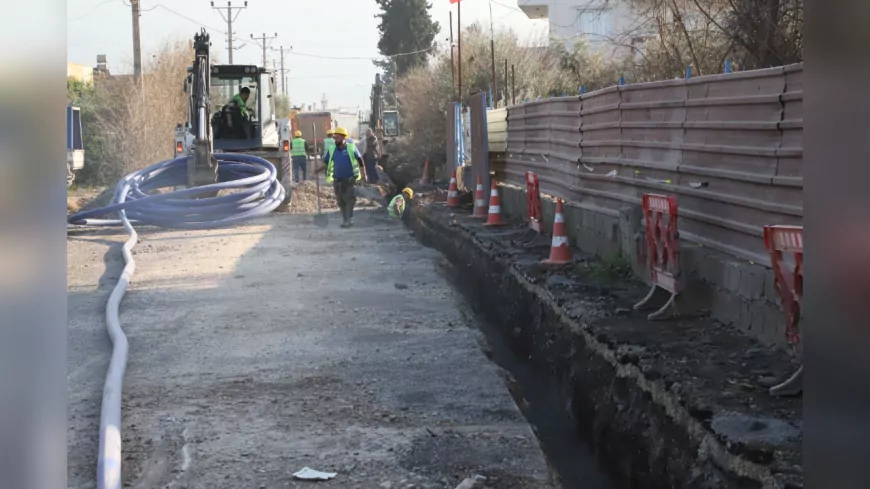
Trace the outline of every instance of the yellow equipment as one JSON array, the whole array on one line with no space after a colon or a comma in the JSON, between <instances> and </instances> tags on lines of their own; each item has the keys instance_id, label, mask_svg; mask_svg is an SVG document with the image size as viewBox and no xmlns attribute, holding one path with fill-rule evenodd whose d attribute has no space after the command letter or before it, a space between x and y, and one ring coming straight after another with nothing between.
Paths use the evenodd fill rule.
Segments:
<instances>
[{"instance_id":1,"label":"yellow equipment","mask_svg":"<svg viewBox=\"0 0 870 489\"><path fill-rule=\"evenodd\" d=\"M348 137L348 133L346 129L342 127L337 127L333 132L334 134L338 134L344 136L344 137Z\"/></svg>"}]
</instances>

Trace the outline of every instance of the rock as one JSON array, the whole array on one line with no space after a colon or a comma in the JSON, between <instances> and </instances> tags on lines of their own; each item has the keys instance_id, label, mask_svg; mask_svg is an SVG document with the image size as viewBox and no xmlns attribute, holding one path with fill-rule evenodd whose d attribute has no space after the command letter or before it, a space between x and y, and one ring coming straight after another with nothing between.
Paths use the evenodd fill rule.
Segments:
<instances>
[{"instance_id":1,"label":"rock","mask_svg":"<svg viewBox=\"0 0 870 489\"><path fill-rule=\"evenodd\" d=\"M482 489L487 478L476 474L473 478L467 478L460 483L455 489Z\"/></svg>"},{"instance_id":2,"label":"rock","mask_svg":"<svg viewBox=\"0 0 870 489\"><path fill-rule=\"evenodd\" d=\"M384 489L391 489L393 486L391 482L387 481L383 482L378 486Z\"/></svg>"},{"instance_id":3,"label":"rock","mask_svg":"<svg viewBox=\"0 0 870 489\"><path fill-rule=\"evenodd\" d=\"M404 290L409 288L410 287L406 284L397 282L395 283L394 284L395 288L399 290Z\"/></svg>"}]
</instances>

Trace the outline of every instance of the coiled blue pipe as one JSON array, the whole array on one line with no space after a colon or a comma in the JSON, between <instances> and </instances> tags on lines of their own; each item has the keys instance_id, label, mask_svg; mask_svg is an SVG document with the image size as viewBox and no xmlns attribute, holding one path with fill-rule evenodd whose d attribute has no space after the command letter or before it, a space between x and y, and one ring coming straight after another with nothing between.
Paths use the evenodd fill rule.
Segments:
<instances>
[{"instance_id":1,"label":"coiled blue pipe","mask_svg":"<svg viewBox=\"0 0 870 489\"><path fill-rule=\"evenodd\" d=\"M113 344L112 354L104 385L101 409L97 479L97 489L121 489L123 484L121 470L121 401L124 375L128 356L128 343L119 321L119 306L135 269L132 250L139 238L132 223L184 229L204 229L230 226L269 213L281 204L285 196L285 190L278 180L275 166L263 159L248 154L214 154L218 162L218 183L204 186L163 193L148 194L156 190L187 185L187 157L171 159L132 173L124 177L116 187L111 205L102 208L81 212L68 218L69 224L96 225L122 225L130 235L122 250L126 265L110 296L106 308L107 331ZM197 199L192 198L219 190L237 190L227 195ZM117 213L118 219L91 219Z\"/></svg>"}]
</instances>

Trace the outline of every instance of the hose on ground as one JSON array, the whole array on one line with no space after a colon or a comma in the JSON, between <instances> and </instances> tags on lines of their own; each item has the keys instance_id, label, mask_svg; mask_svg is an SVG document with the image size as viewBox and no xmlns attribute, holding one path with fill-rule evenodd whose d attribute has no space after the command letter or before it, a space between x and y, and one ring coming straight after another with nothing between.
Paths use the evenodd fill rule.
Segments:
<instances>
[{"instance_id":1,"label":"hose on ground","mask_svg":"<svg viewBox=\"0 0 870 489\"><path fill-rule=\"evenodd\" d=\"M131 173L120 180L115 189L112 203L106 207L77 213L68 218L69 224L107 226L122 225L130 236L122 248L125 265L117 284L111 293L106 308L107 331L113 346L112 353L104 385L101 408L97 480L97 489L121 489L123 484L121 470L121 403L123 382L128 356L128 342L119 321L119 307L135 269L132 251L139 237L132 224L146 224L169 228L194 229L226 227L267 214L282 204L286 191L278 180L275 166L263 159L248 154L214 154L218 162L218 183L163 193L153 193L157 190L187 185L187 157L171 159ZM194 199L199 195L215 195L218 190L233 191L225 195ZM92 219L117 213L119 219Z\"/></svg>"}]
</instances>

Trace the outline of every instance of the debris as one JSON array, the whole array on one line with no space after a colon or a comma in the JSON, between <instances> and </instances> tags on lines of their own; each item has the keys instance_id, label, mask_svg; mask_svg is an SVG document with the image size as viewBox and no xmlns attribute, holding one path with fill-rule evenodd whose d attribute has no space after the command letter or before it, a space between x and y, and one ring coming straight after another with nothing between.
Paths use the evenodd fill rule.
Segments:
<instances>
[{"instance_id":1,"label":"debris","mask_svg":"<svg viewBox=\"0 0 870 489\"><path fill-rule=\"evenodd\" d=\"M476 475L472 478L467 478L458 485L455 489L478 489L483 488L484 484L486 480L486 477L480 475Z\"/></svg>"},{"instance_id":2,"label":"debris","mask_svg":"<svg viewBox=\"0 0 870 489\"><path fill-rule=\"evenodd\" d=\"M404 290L409 288L410 287L406 284L397 282L395 284L394 282L394 287L399 290Z\"/></svg>"},{"instance_id":3,"label":"debris","mask_svg":"<svg viewBox=\"0 0 870 489\"><path fill-rule=\"evenodd\" d=\"M337 473L328 472L324 472L312 469L307 466L293 474L295 478L303 480L329 480L337 476Z\"/></svg>"},{"instance_id":4,"label":"debris","mask_svg":"<svg viewBox=\"0 0 870 489\"><path fill-rule=\"evenodd\" d=\"M689 186L692 188L705 188L709 186L709 182L705 181L700 181L702 182L689 182Z\"/></svg>"},{"instance_id":5,"label":"debris","mask_svg":"<svg viewBox=\"0 0 870 489\"><path fill-rule=\"evenodd\" d=\"M604 176L609 177L616 177L617 175L617 170L613 170L609 172Z\"/></svg>"}]
</instances>

